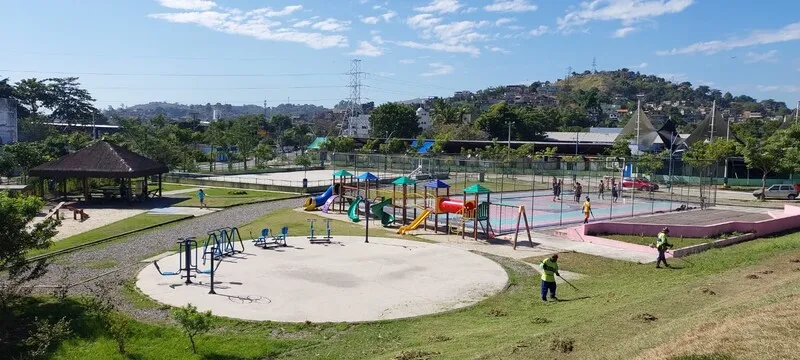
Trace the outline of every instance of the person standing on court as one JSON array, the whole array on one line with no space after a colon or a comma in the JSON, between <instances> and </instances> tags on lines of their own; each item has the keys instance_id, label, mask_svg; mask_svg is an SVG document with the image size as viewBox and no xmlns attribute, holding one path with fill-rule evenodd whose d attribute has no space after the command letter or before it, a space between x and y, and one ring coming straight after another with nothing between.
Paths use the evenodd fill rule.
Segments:
<instances>
[{"instance_id":1,"label":"person standing on court","mask_svg":"<svg viewBox=\"0 0 800 360\"><path fill-rule=\"evenodd\" d=\"M587 195L585 203L583 205L584 219L584 224L587 224L589 221L589 217L591 213L591 206L590 199Z\"/></svg>"},{"instance_id":2,"label":"person standing on court","mask_svg":"<svg viewBox=\"0 0 800 360\"><path fill-rule=\"evenodd\" d=\"M605 186L603 180L600 180L599 182L599 186L598 191L599 197L602 201L604 198L604 194Z\"/></svg>"},{"instance_id":3,"label":"person standing on court","mask_svg":"<svg viewBox=\"0 0 800 360\"><path fill-rule=\"evenodd\" d=\"M617 187L614 179L612 179L611 186L611 188L612 202L615 203L617 202L619 194L618 193Z\"/></svg>"},{"instance_id":4,"label":"person standing on court","mask_svg":"<svg viewBox=\"0 0 800 360\"><path fill-rule=\"evenodd\" d=\"M574 193L576 203L579 203L581 198L582 192L582 185L578 182L577 181L575 188L575 195Z\"/></svg>"},{"instance_id":5,"label":"person standing on court","mask_svg":"<svg viewBox=\"0 0 800 360\"><path fill-rule=\"evenodd\" d=\"M559 190L558 192L558 189L559 183L556 177L554 176L553 175L552 182L553 200L551 201L555 202L557 199Z\"/></svg>"},{"instance_id":6,"label":"person standing on court","mask_svg":"<svg viewBox=\"0 0 800 360\"><path fill-rule=\"evenodd\" d=\"M656 248L658 251L657 265L656 268L661 268L660 265L662 261L665 267L669 268L670 266L666 261L665 253L674 246L668 242L667 236L670 231L668 227L664 227L662 231L658 233L656 243Z\"/></svg>"},{"instance_id":7,"label":"person standing on court","mask_svg":"<svg viewBox=\"0 0 800 360\"><path fill-rule=\"evenodd\" d=\"M559 271L559 267L557 263L558 258L558 254L553 254L550 258L544 259L541 263L542 274L541 277L541 295L542 301L547 302L547 294L549 290L551 300L559 301L556 295L556 285L555 276L560 276Z\"/></svg>"},{"instance_id":8,"label":"person standing on court","mask_svg":"<svg viewBox=\"0 0 800 360\"><path fill-rule=\"evenodd\" d=\"M205 204L204 200L205 198L205 194L203 189L200 189L198 192L198 196L200 203L200 208L206 207Z\"/></svg>"}]
</instances>

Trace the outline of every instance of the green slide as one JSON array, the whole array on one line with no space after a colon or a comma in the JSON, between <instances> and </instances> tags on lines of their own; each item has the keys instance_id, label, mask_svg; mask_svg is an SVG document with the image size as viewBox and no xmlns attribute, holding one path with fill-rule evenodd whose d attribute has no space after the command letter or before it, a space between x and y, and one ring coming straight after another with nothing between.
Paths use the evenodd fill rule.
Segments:
<instances>
[{"instance_id":1,"label":"green slide","mask_svg":"<svg viewBox=\"0 0 800 360\"><path fill-rule=\"evenodd\" d=\"M349 209L348 210L348 215L350 219L354 222L359 222L360 220L358 213L358 208L359 204L363 201L362 197L358 196L351 204Z\"/></svg>"},{"instance_id":2,"label":"green slide","mask_svg":"<svg viewBox=\"0 0 800 360\"><path fill-rule=\"evenodd\" d=\"M381 222L384 227L391 225L395 220L393 216L387 212L383 211L383 208L392 204L392 199L385 199L381 201L372 205L371 205L370 209L372 213L375 217L380 217Z\"/></svg>"}]
</instances>

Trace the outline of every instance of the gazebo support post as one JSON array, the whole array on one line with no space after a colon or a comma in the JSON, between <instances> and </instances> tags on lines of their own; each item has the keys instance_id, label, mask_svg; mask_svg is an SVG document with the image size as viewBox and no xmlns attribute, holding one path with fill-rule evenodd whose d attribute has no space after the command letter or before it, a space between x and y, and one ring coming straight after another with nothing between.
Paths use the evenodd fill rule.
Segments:
<instances>
[{"instance_id":1,"label":"gazebo support post","mask_svg":"<svg viewBox=\"0 0 800 360\"><path fill-rule=\"evenodd\" d=\"M67 196L67 180L68 179L64 178L62 180L61 186L62 184L62 200L65 200L66 202Z\"/></svg>"},{"instance_id":2,"label":"gazebo support post","mask_svg":"<svg viewBox=\"0 0 800 360\"><path fill-rule=\"evenodd\" d=\"M161 198L162 196L162 174L158 174L158 184L159 188L158 193L158 197Z\"/></svg>"},{"instance_id":3,"label":"gazebo support post","mask_svg":"<svg viewBox=\"0 0 800 360\"><path fill-rule=\"evenodd\" d=\"M86 202L90 202L91 199L89 189L89 179L85 176L82 180L82 186L84 198L85 203Z\"/></svg>"}]
</instances>

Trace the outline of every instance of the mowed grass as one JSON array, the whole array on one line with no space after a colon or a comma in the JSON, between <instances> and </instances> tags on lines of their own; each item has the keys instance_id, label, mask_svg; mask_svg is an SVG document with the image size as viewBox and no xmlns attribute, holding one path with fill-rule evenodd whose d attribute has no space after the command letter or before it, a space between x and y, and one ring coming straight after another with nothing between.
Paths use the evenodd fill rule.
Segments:
<instances>
[{"instance_id":1,"label":"mowed grass","mask_svg":"<svg viewBox=\"0 0 800 360\"><path fill-rule=\"evenodd\" d=\"M187 218L191 216L184 215L140 214L135 216L125 219L76 235L54 242L51 246L45 249L33 250L25 254L29 257L56 251L87 243L105 238L162 224L179 219Z\"/></svg>"},{"instance_id":2,"label":"mowed grass","mask_svg":"<svg viewBox=\"0 0 800 360\"><path fill-rule=\"evenodd\" d=\"M627 235L612 234L608 235L597 235L597 236L614 240L635 244L646 245L655 244L656 240L655 236ZM707 243L716 240L711 238L693 238L669 237L668 242L674 245L673 249L677 249L689 246Z\"/></svg>"},{"instance_id":3,"label":"mowed grass","mask_svg":"<svg viewBox=\"0 0 800 360\"><path fill-rule=\"evenodd\" d=\"M200 186L191 185L187 185L171 183L162 183L162 192L169 191L181 190L185 190L199 188ZM157 188L157 184L154 185L150 183L149 188L154 189L152 188Z\"/></svg>"},{"instance_id":4,"label":"mowed grass","mask_svg":"<svg viewBox=\"0 0 800 360\"><path fill-rule=\"evenodd\" d=\"M561 284L558 290L562 302L542 303L539 299L539 277L532 267L515 260L491 257L502 265L510 275L507 291L470 307L446 313L409 319L356 324L283 324L267 322L247 322L216 318L213 331L198 338L199 355L190 354L187 340L174 325L131 322L133 336L128 347L131 358L147 359L520 359L793 359L800 350L798 319L800 315L800 234L791 234L708 251L682 260L672 259L675 269L655 270L651 264L642 265L574 253L562 253L559 261L562 270L580 273L584 277L572 282L580 291ZM116 353L114 344L103 328L83 323L74 337L56 346L52 359L125 359ZM68 314L78 321L91 322L79 305L39 303L33 311L44 318L49 311L58 316ZM572 343L571 351L566 354L553 345ZM531 258L524 261L537 265L541 258ZM290 222L297 227L304 220Z\"/></svg>"},{"instance_id":5,"label":"mowed grass","mask_svg":"<svg viewBox=\"0 0 800 360\"><path fill-rule=\"evenodd\" d=\"M296 194L276 192L251 190L247 189L211 188L203 188L205 195L205 204L209 207L224 207L261 201L263 200L287 198L296 196ZM172 206L193 207L200 207L198 192L187 193L189 198Z\"/></svg>"}]
</instances>

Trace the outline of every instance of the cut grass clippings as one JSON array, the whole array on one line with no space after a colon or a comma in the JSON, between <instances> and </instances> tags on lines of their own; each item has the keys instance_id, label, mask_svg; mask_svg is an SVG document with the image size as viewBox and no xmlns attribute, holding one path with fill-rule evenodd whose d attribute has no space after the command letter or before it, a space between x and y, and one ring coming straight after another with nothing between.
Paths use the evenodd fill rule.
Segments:
<instances>
[{"instance_id":1,"label":"cut grass clippings","mask_svg":"<svg viewBox=\"0 0 800 360\"><path fill-rule=\"evenodd\" d=\"M600 237L634 244L645 245L655 244L656 240L655 236L627 235L611 234L609 235L596 235ZM717 238L692 238L668 237L668 242L674 245L673 249L679 249L684 247L708 243L719 239Z\"/></svg>"},{"instance_id":2,"label":"cut grass clippings","mask_svg":"<svg viewBox=\"0 0 800 360\"><path fill-rule=\"evenodd\" d=\"M25 255L31 257L49 253L65 249L103 239L121 234L135 231L190 217L192 216L184 215L140 214L135 216L102 226L98 228L79 234L54 242L51 246L45 249L32 250Z\"/></svg>"}]
</instances>

